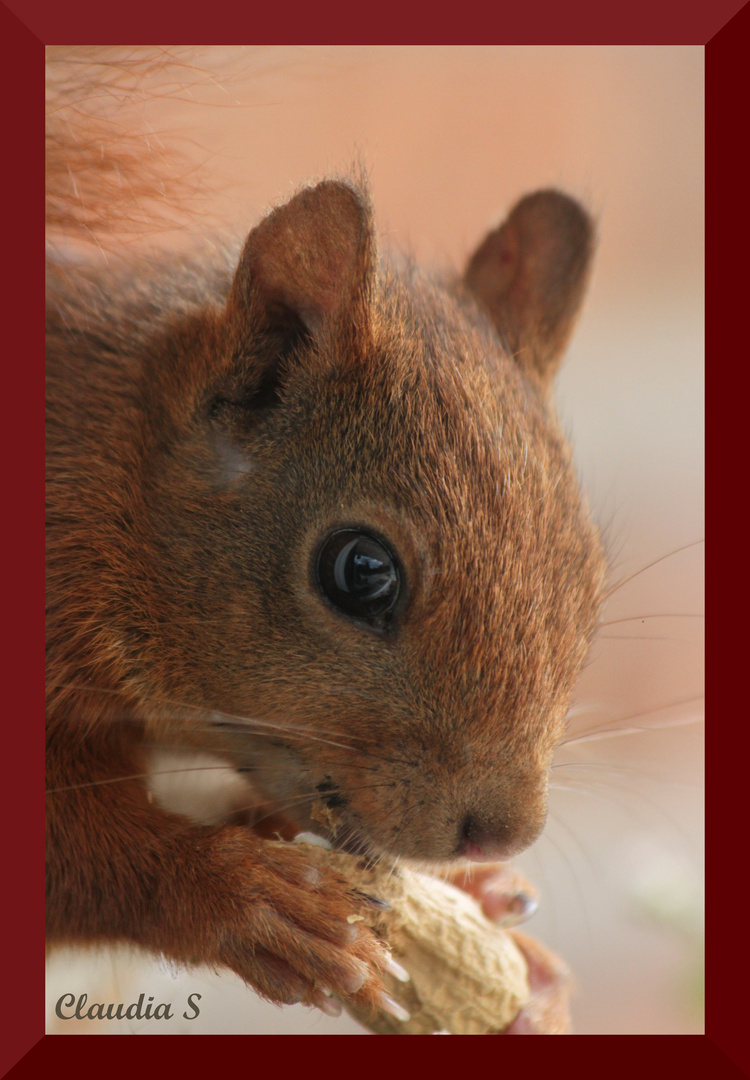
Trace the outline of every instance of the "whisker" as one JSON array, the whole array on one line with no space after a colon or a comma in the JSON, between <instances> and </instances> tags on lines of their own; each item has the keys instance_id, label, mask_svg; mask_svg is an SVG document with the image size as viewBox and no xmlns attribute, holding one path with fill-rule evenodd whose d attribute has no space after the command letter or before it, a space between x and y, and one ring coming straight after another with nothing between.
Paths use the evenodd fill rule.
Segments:
<instances>
[{"instance_id":1,"label":"whisker","mask_svg":"<svg viewBox=\"0 0 750 1080\"><path fill-rule=\"evenodd\" d=\"M678 722L673 724L632 726L627 728L609 730L605 729L577 738L572 739L560 745L572 745L585 742L645 733L676 727L702 723L704 718L687 719L683 724Z\"/></svg>"},{"instance_id":2,"label":"whisker","mask_svg":"<svg viewBox=\"0 0 750 1080\"><path fill-rule=\"evenodd\" d=\"M593 778L587 778L585 783L576 783L573 778L566 784L557 783L549 785L559 791L567 791L580 795L586 795L619 807L635 820L643 824L650 825L648 816L640 812L641 804L645 804L651 812L662 818L666 822L689 844L690 840L681 823L656 802L644 796L640 791L638 795L638 802L634 802L632 798L615 798L611 791L612 781L607 781L600 784ZM631 797L633 793L631 788L615 785L621 790ZM607 794L599 790L603 785Z\"/></svg>"},{"instance_id":3,"label":"whisker","mask_svg":"<svg viewBox=\"0 0 750 1080\"><path fill-rule=\"evenodd\" d=\"M640 641L644 642L651 641L670 641L674 642L676 638L665 635L635 635L613 634L599 634L599 640L609 641L614 640L619 640Z\"/></svg>"},{"instance_id":4,"label":"whisker","mask_svg":"<svg viewBox=\"0 0 750 1080\"><path fill-rule=\"evenodd\" d=\"M666 721L662 723L643 725L631 725L627 728L619 728L615 726L638 718L696 705L703 702L704 698L702 696L677 703L673 705L659 707L613 720L597 728L592 729L562 740L558 745L561 747L573 745L601 737L602 738L614 735L630 734L643 731L656 731L676 727L680 727L703 722L703 716L686 717L682 715L671 721Z\"/></svg>"},{"instance_id":5,"label":"whisker","mask_svg":"<svg viewBox=\"0 0 750 1080\"><path fill-rule=\"evenodd\" d=\"M651 773L645 772L633 766L608 762L588 761L579 762L557 762L552 764L551 769L571 769L594 770L604 775L608 775L618 778L622 776L629 776L633 779L656 783L662 786L667 786L689 790L702 790L702 786L697 783L689 783L670 779Z\"/></svg>"},{"instance_id":6,"label":"whisker","mask_svg":"<svg viewBox=\"0 0 750 1080\"><path fill-rule=\"evenodd\" d=\"M571 827L557 813L550 812L557 826L561 828L570 838L594 877L595 878L599 877L599 869L593 862L588 852Z\"/></svg>"},{"instance_id":7,"label":"whisker","mask_svg":"<svg viewBox=\"0 0 750 1080\"><path fill-rule=\"evenodd\" d=\"M625 585L643 573L667 559L671 558L680 553L704 543L705 539L701 539L680 547L654 560L619 582L606 592L603 599L605 603L611 596Z\"/></svg>"},{"instance_id":8,"label":"whisker","mask_svg":"<svg viewBox=\"0 0 750 1080\"><path fill-rule=\"evenodd\" d=\"M598 623L600 628L608 627L626 622L643 621L650 619L682 618L705 619L705 614L701 613L670 613L666 614L652 614L626 617Z\"/></svg>"},{"instance_id":9,"label":"whisker","mask_svg":"<svg viewBox=\"0 0 750 1080\"><path fill-rule=\"evenodd\" d=\"M353 752L364 753L368 756L392 764L398 764L399 760L355 744L348 744L316 734L310 728L251 717L245 717L215 709L166 698L151 698L143 708L152 705L166 705L178 711L182 710L196 712L206 715L224 718L233 723L226 723L223 719L217 723L208 722L209 727L219 727L239 733L251 730L253 734L281 734L285 738L296 736L303 740L310 741ZM106 694L112 696L119 696L120 691L103 688L72 684L57 683L49 685L57 689Z\"/></svg>"},{"instance_id":10,"label":"whisker","mask_svg":"<svg viewBox=\"0 0 750 1080\"><path fill-rule=\"evenodd\" d=\"M585 897L578 878L567 854L562 846L555 838L548 829L543 835L543 839L549 842L557 852L567 868L570 879L579 898L580 904L580 910L583 915L587 934L590 940L592 935ZM550 810L549 815L556 824L560 825L560 818L554 811Z\"/></svg>"},{"instance_id":11,"label":"whisker","mask_svg":"<svg viewBox=\"0 0 750 1080\"><path fill-rule=\"evenodd\" d=\"M630 816L639 821L643 822L643 817L636 814L633 802L622 798L617 798L608 790L603 791L589 787L582 783L577 783L572 778L568 783L550 782L550 790L562 792L568 792L589 797L627 811ZM586 783L593 783L589 779Z\"/></svg>"},{"instance_id":12,"label":"whisker","mask_svg":"<svg viewBox=\"0 0 750 1080\"><path fill-rule=\"evenodd\" d=\"M301 805L306 802L325 801L325 796L316 789L311 792L300 794L290 797L283 803L273 805L269 812L255 821L255 825L278 813L282 814L293 807ZM392 786L388 781L377 784L362 785L358 790L376 790ZM242 809L252 809L254 805L266 805L269 800L263 800L257 804L250 804Z\"/></svg>"},{"instance_id":13,"label":"whisker","mask_svg":"<svg viewBox=\"0 0 750 1080\"><path fill-rule=\"evenodd\" d=\"M45 794L50 795L59 794L69 791L73 791L125 782L133 780L148 779L151 774L147 772L145 773L138 773L100 780L83 782L76 784L53 788L46 790Z\"/></svg>"}]
</instances>

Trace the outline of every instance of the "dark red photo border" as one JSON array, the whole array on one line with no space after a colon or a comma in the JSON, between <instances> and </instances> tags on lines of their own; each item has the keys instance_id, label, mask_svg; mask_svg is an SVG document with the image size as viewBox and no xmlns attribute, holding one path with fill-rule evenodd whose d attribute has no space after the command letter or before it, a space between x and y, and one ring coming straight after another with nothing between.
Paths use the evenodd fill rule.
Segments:
<instances>
[{"instance_id":1,"label":"dark red photo border","mask_svg":"<svg viewBox=\"0 0 750 1080\"><path fill-rule=\"evenodd\" d=\"M732 583L712 590L718 606L728 594L722 621L724 658L739 650L745 635L732 632L742 594L738 572L746 550L741 514L745 453L732 444L748 421L738 413L744 394L733 376L747 352L747 331L731 316L748 310L748 172L743 163L747 145L750 5L734 0L679 3L675 0L633 0L626 6L546 0L482 10L440 11L432 6L408 10L387 0L375 9L324 9L318 4L279 9L249 6L210 11L132 1L125 9L84 0L52 7L37 0L13 0L0 6L3 94L3 233L6 237L3 334L4 451L6 603L3 820L5 825L0 1024L0 1077L22 1078L53 1070L87 1076L145 1069L147 1075L197 1075L207 1072L310 1069L309 1052L285 1049L267 1064L240 1036L220 1041L125 1041L116 1051L102 1039L70 1040L44 1036L43 865L43 413L43 144L44 44L278 42L282 39L326 44L364 42L559 44L690 44L706 46L707 103L707 353L721 369L721 415L710 495L714 504L721 498L723 514L713 518L735 525L724 562L734 565ZM732 794L743 790L745 699L732 697L721 718L723 747L709 755L709 779L721 812L709 818L709 881L722 883L723 919L710 903L709 970L711 991L706 1035L614 1044L597 1037L523 1051L516 1042L495 1050L490 1068L536 1075L547 1064L575 1069L578 1076L606 1076L626 1070L629 1074L728 1077L750 1075L750 1045L742 955L745 938L735 911L735 869L744 846L747 814ZM422 1071L436 1054L445 1067L450 1059L476 1070L475 1056L441 1041L438 1049L400 1043L398 1060L389 1062L368 1042L368 1061L403 1075L417 1052ZM319 1068L331 1072L362 1067L340 1043L329 1059L318 1052ZM731 670L742 670L744 657L737 657Z\"/></svg>"}]
</instances>

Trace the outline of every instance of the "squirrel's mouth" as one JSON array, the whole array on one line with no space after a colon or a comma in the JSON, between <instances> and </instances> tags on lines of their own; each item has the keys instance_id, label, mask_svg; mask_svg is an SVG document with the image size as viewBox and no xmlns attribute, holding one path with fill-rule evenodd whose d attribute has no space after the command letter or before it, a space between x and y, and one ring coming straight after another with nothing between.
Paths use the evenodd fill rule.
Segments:
<instances>
[{"instance_id":1,"label":"squirrel's mouth","mask_svg":"<svg viewBox=\"0 0 750 1080\"><path fill-rule=\"evenodd\" d=\"M255 769L228 765L224 759L199 751L171 748L150 751L148 763L148 795L164 808L184 815L200 823L210 825L226 822L247 828L263 839L293 842L301 833L306 838L360 857L379 859L384 853L368 836L358 822L349 818L347 801L330 777L326 777L313 787L310 797L269 790L259 784Z\"/></svg>"},{"instance_id":2,"label":"squirrel's mouth","mask_svg":"<svg viewBox=\"0 0 750 1080\"><path fill-rule=\"evenodd\" d=\"M243 811L241 821L257 835L265 839L292 841L302 837L307 841L344 851L349 854L367 858L379 858L379 854L361 830L347 823L343 817L335 812L321 800L315 802L305 814L294 819L288 812L281 811L271 801L267 800Z\"/></svg>"},{"instance_id":3,"label":"squirrel's mouth","mask_svg":"<svg viewBox=\"0 0 750 1080\"><path fill-rule=\"evenodd\" d=\"M255 769L239 769L252 793L239 816L235 815L233 819L249 828L263 839L293 841L301 834L308 840L360 857L378 859L385 853L370 838L350 806L348 798L331 775L298 778L294 788L276 788L267 782L271 771L260 777ZM301 788L306 789L304 794L298 793Z\"/></svg>"}]
</instances>

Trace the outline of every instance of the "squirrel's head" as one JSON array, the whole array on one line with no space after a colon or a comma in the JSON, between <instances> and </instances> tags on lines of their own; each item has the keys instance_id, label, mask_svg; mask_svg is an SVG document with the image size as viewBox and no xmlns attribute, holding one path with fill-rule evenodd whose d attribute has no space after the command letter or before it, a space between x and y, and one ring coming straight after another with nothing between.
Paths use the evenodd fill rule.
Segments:
<instances>
[{"instance_id":1,"label":"squirrel's head","mask_svg":"<svg viewBox=\"0 0 750 1080\"><path fill-rule=\"evenodd\" d=\"M368 197L345 182L328 181L304 190L257 225L245 244L223 309L190 317L160 361L162 396L150 427L154 463L146 501L161 573L153 598L155 659L151 666L151 692L201 710L196 742L223 748L276 807L307 827L314 800L325 804L344 844L428 859L508 857L535 839L545 820L548 767L596 621L604 574L600 544L578 491L569 451L553 416L548 389L583 296L592 250L591 221L574 201L552 190L526 197L476 251L462 280L438 282L405 265L378 261Z\"/></svg>"}]
</instances>

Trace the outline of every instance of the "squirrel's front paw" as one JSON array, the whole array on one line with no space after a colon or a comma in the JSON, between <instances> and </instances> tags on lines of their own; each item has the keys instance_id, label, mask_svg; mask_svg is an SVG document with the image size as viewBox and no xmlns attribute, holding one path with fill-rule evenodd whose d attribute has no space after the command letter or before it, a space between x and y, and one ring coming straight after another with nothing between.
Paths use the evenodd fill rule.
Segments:
<instances>
[{"instance_id":1,"label":"squirrel's front paw","mask_svg":"<svg viewBox=\"0 0 750 1080\"><path fill-rule=\"evenodd\" d=\"M566 1034L570 1032L569 1002L572 984L568 969L558 957L532 938L517 931L510 931L511 936L526 960L531 997L527 1005L503 1034ZM447 878L450 882L471 895L480 905L485 916L504 927L511 927L528 919L536 909L538 893L509 863L475 864L453 868Z\"/></svg>"},{"instance_id":2,"label":"squirrel's front paw","mask_svg":"<svg viewBox=\"0 0 750 1080\"><path fill-rule=\"evenodd\" d=\"M502 927L510 927L526 921L536 910L538 902L538 893L534 886L524 879L510 863L474 863L452 867L445 879L473 897L480 905L485 916Z\"/></svg>"},{"instance_id":3,"label":"squirrel's front paw","mask_svg":"<svg viewBox=\"0 0 750 1080\"><path fill-rule=\"evenodd\" d=\"M340 1011L336 997L373 1007L380 1002L383 989L379 974L390 962L385 949L361 919L365 906L377 902L352 888L343 878L306 860L304 849L285 843L267 841L255 847L253 863L238 866L234 883L237 901L222 932L219 953L220 962L227 965L263 995L281 1004L302 1003L315 1005L332 1016Z\"/></svg>"},{"instance_id":4,"label":"squirrel's front paw","mask_svg":"<svg viewBox=\"0 0 750 1080\"><path fill-rule=\"evenodd\" d=\"M511 935L527 963L531 996L530 1001L503 1034L571 1034L571 1028L569 1004L572 988L572 981L569 971L560 959L535 940L517 931L511 931Z\"/></svg>"}]
</instances>

